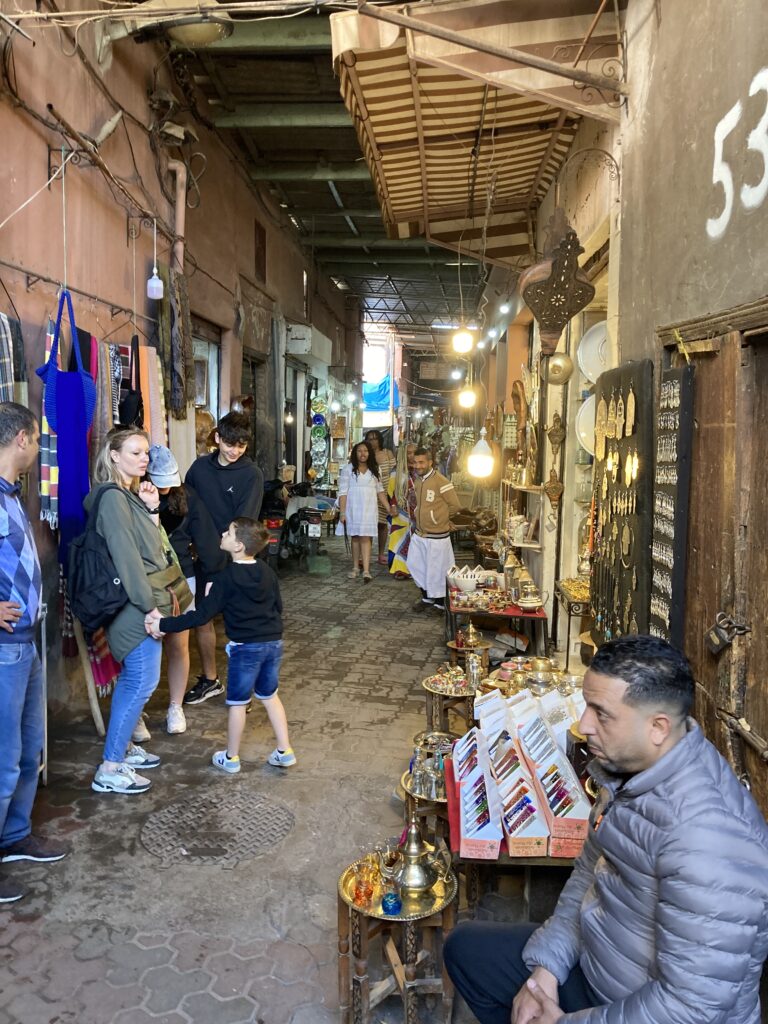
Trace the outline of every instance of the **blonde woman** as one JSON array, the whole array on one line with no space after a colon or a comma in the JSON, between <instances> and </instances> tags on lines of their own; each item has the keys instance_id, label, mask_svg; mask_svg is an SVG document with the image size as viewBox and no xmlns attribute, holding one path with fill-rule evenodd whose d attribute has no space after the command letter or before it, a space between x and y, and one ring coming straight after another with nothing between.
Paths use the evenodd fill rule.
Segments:
<instances>
[{"instance_id":1,"label":"blonde woman","mask_svg":"<svg viewBox=\"0 0 768 1024\"><path fill-rule=\"evenodd\" d=\"M159 521L159 493L152 482L140 482L146 471L149 459L149 439L145 432L133 427L110 430L97 458L94 474L96 485L84 501L87 512L99 500L94 528L104 540L129 599L105 630L113 656L123 664L115 686L104 749L104 758L94 777L91 788L98 792L131 795L150 789L151 781L135 770L159 767L160 758L133 744L131 738L145 704L159 683L162 643L146 635L143 618L149 613L172 615L175 606L184 610L192 600L189 590L180 589L177 603L167 588L183 580L180 568Z\"/></svg>"}]
</instances>

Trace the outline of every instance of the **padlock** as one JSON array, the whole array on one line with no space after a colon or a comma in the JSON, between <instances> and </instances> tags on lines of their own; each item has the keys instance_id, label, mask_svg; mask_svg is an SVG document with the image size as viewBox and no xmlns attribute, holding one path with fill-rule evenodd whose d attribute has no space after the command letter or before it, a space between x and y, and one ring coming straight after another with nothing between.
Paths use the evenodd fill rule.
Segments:
<instances>
[{"instance_id":1,"label":"padlock","mask_svg":"<svg viewBox=\"0 0 768 1024\"><path fill-rule=\"evenodd\" d=\"M733 637L729 635L725 628L716 622L705 634L705 641L710 651L714 655L718 655L728 647L732 642Z\"/></svg>"},{"instance_id":2,"label":"padlock","mask_svg":"<svg viewBox=\"0 0 768 1024\"><path fill-rule=\"evenodd\" d=\"M705 641L712 654L717 655L721 654L725 648L731 645L737 635L742 635L751 632L751 628L745 624L736 622L729 616L720 611L716 617L715 624L705 632Z\"/></svg>"}]
</instances>

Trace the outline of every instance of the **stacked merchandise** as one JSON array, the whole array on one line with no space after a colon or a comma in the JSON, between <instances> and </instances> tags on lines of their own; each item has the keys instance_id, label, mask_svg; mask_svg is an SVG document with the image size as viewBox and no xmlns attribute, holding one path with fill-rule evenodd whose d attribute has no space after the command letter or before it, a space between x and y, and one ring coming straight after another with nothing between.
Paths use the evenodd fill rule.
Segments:
<instances>
[{"instance_id":1,"label":"stacked merchandise","mask_svg":"<svg viewBox=\"0 0 768 1024\"><path fill-rule=\"evenodd\" d=\"M453 800L449 799L459 826L461 856L478 859L497 859L503 838L510 857L538 856L576 857L587 834L590 803L565 753L567 730L584 708L580 695L564 698L556 693L546 694L546 700L537 700L527 690L506 699L496 690L478 697L474 706L479 725L455 743L453 754Z\"/></svg>"}]
</instances>

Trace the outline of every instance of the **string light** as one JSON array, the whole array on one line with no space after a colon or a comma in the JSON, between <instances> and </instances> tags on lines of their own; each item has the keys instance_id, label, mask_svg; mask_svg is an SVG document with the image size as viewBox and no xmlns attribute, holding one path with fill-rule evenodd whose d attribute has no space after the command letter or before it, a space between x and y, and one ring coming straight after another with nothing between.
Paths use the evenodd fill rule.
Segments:
<instances>
[{"instance_id":1,"label":"string light","mask_svg":"<svg viewBox=\"0 0 768 1024\"><path fill-rule=\"evenodd\" d=\"M510 311L510 306L506 301L500 305L499 310L502 315L507 315Z\"/></svg>"},{"instance_id":2,"label":"string light","mask_svg":"<svg viewBox=\"0 0 768 1024\"><path fill-rule=\"evenodd\" d=\"M459 368L455 368L451 371L450 378L457 381L462 379L462 372Z\"/></svg>"},{"instance_id":3,"label":"string light","mask_svg":"<svg viewBox=\"0 0 768 1024\"><path fill-rule=\"evenodd\" d=\"M473 409L477 400L477 395L473 388L467 387L458 392L458 402L460 406L465 409Z\"/></svg>"}]
</instances>

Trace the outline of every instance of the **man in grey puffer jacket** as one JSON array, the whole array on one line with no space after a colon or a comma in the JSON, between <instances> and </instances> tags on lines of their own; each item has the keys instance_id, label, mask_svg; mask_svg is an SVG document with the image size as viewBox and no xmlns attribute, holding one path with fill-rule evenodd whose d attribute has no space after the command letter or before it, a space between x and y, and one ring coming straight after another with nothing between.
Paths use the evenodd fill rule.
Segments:
<instances>
[{"instance_id":1,"label":"man in grey puffer jacket","mask_svg":"<svg viewBox=\"0 0 768 1024\"><path fill-rule=\"evenodd\" d=\"M603 787L592 813L590 833L552 917L542 926L465 923L446 942L445 963L460 992L483 1024L760 1024L759 988L762 964L768 954L768 827L755 802L689 715L695 686L687 659L664 641L642 635L609 641L598 651L584 680L585 712L579 724L594 757L590 771Z\"/></svg>"}]
</instances>

